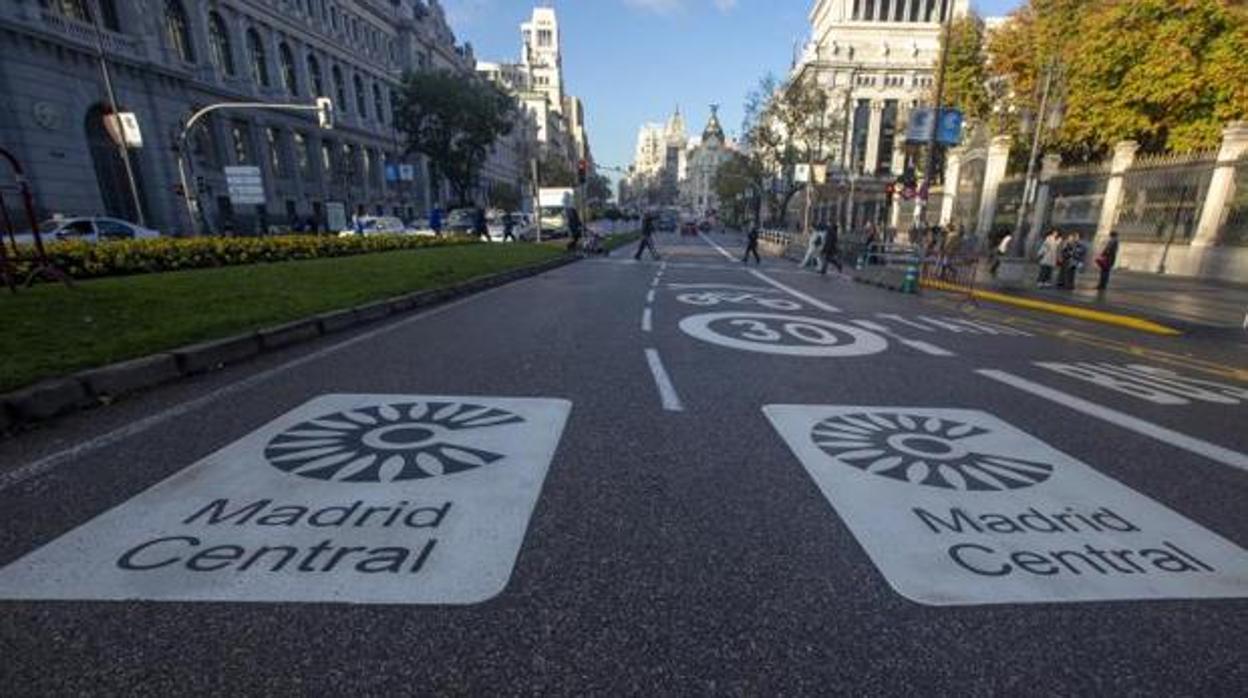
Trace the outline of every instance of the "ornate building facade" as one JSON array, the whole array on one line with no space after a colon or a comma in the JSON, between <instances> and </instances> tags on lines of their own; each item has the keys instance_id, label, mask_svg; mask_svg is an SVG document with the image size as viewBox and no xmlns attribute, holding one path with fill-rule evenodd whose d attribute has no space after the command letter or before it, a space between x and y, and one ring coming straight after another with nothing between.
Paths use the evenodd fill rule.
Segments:
<instances>
[{"instance_id":1,"label":"ornate building facade","mask_svg":"<svg viewBox=\"0 0 1248 698\"><path fill-rule=\"evenodd\" d=\"M698 143L689 149L687 161L686 176L680 185L682 207L697 218L704 219L717 215L721 207L715 184L719 168L733 157L734 147L727 139L717 116L717 105L711 105L711 114Z\"/></svg>"},{"instance_id":2,"label":"ornate building facade","mask_svg":"<svg viewBox=\"0 0 1248 698\"><path fill-rule=\"evenodd\" d=\"M191 225L179 192L175 150L182 123L199 107L224 102L311 104L318 95L332 98L336 107L334 130L321 130L312 115L257 109L219 111L192 132L188 156L205 212L216 229L231 227L241 232L314 220L324 226L329 202L341 203L349 211L417 216L440 198L445 188L431 184L422 158L405 159L392 111L402 74L408 69L447 69L470 75L476 63L469 45L458 45L437 0L7 0L0 6L0 88L7 97L0 109L0 143L25 163L42 214L109 214L133 220L138 218L118 153L103 125L110 108L103 86L92 7L100 7L100 36L121 111L136 113L143 135L143 148L129 151L147 224L167 232L187 232ZM233 207L222 168L235 164L261 167L267 205Z\"/></svg>"}]
</instances>

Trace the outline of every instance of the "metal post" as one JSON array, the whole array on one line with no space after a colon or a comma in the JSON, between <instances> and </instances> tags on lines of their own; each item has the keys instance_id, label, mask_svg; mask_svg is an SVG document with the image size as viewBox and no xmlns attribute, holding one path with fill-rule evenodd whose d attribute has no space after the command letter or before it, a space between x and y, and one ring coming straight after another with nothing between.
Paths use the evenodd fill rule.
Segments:
<instances>
[{"instance_id":1,"label":"metal post","mask_svg":"<svg viewBox=\"0 0 1248 698\"><path fill-rule=\"evenodd\" d=\"M853 184L854 179L852 171L854 158L851 125L852 121L850 116L853 109L853 83L859 67L855 66L850 68L848 85L846 86L844 127L842 149L842 156L844 160L843 170L849 182L845 189L846 194L843 200L843 212L844 232L848 233L852 225L852 211L854 191Z\"/></svg>"},{"instance_id":2,"label":"metal post","mask_svg":"<svg viewBox=\"0 0 1248 698\"><path fill-rule=\"evenodd\" d=\"M542 235L541 222L541 215L539 170L537 158L535 156L531 161L532 178L533 188L533 200L534 206L533 215L536 228L535 233L535 241L540 243Z\"/></svg>"},{"instance_id":3,"label":"metal post","mask_svg":"<svg viewBox=\"0 0 1248 698\"><path fill-rule=\"evenodd\" d=\"M931 191L935 165L935 153L937 146L937 136L941 119L942 104L944 96L946 69L951 40L951 28L953 12L949 12L942 24L942 48L933 107L932 129L928 141L928 149L926 154L924 172L924 182L920 189L920 195L919 200L920 212L919 220L926 226L928 211L928 203Z\"/></svg>"},{"instance_id":4,"label":"metal post","mask_svg":"<svg viewBox=\"0 0 1248 698\"><path fill-rule=\"evenodd\" d=\"M1023 232L1026 218L1032 197L1036 188L1033 179L1035 175L1036 163L1048 107L1048 102L1054 71L1054 66L1051 62L1046 68L1045 78L1039 110L1035 117L1033 126L1034 130L1025 179L1024 195L1020 204L1016 223L1011 244L1011 257L1022 257L1025 253L1025 242Z\"/></svg>"},{"instance_id":5,"label":"metal post","mask_svg":"<svg viewBox=\"0 0 1248 698\"><path fill-rule=\"evenodd\" d=\"M95 31L96 48L106 93L114 119L120 119L120 110L114 89L106 56L103 38L103 31L100 21L101 14L99 0L92 0L90 10L92 23ZM128 148L123 139L118 146L126 175L137 220L140 227L146 227L146 219L131 162Z\"/></svg>"}]
</instances>

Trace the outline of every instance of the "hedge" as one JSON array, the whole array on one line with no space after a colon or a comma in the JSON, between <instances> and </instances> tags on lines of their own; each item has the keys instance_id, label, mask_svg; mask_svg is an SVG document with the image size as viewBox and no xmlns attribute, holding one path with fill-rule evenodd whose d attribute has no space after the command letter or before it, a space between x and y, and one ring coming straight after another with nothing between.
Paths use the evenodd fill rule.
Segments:
<instances>
[{"instance_id":1,"label":"hedge","mask_svg":"<svg viewBox=\"0 0 1248 698\"><path fill-rule=\"evenodd\" d=\"M50 262L76 280L181 270L348 256L367 253L468 244L475 242L472 238L393 235L342 237L328 236L221 237L162 238L92 244L81 241L44 243ZM24 278L32 267L29 259L17 262L18 278Z\"/></svg>"}]
</instances>

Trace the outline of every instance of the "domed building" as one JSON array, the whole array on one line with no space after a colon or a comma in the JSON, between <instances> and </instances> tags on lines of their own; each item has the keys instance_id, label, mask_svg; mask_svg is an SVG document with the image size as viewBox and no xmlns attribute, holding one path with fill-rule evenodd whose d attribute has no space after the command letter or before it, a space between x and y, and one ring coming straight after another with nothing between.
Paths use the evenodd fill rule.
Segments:
<instances>
[{"instance_id":1,"label":"domed building","mask_svg":"<svg viewBox=\"0 0 1248 698\"><path fill-rule=\"evenodd\" d=\"M691 148L687 157L686 176L681 184L681 206L700 219L712 217L718 213L720 206L715 186L715 181L719 168L731 158L735 149L726 137L717 115L718 105L711 105L711 114L703 131L700 141Z\"/></svg>"}]
</instances>

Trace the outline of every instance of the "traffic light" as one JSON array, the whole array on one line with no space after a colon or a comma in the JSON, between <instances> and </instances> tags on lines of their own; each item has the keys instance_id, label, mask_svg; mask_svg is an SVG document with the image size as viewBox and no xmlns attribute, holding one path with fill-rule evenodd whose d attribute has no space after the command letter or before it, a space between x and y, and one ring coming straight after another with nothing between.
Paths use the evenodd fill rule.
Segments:
<instances>
[{"instance_id":1,"label":"traffic light","mask_svg":"<svg viewBox=\"0 0 1248 698\"><path fill-rule=\"evenodd\" d=\"M588 164L586 159L582 159L578 161L577 172L578 182L581 186L587 184L588 174Z\"/></svg>"},{"instance_id":2,"label":"traffic light","mask_svg":"<svg viewBox=\"0 0 1248 698\"><path fill-rule=\"evenodd\" d=\"M319 127L325 130L332 130L334 127L334 106L332 100L326 97L318 97L315 101Z\"/></svg>"}]
</instances>

